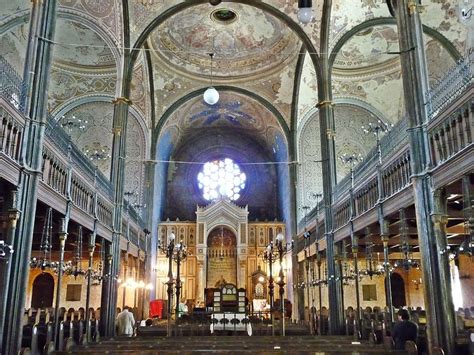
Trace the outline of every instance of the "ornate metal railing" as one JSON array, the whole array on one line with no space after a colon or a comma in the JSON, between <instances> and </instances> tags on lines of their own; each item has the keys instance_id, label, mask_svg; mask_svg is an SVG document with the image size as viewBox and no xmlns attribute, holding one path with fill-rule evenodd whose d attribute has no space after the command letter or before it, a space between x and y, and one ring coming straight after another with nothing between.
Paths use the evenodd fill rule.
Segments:
<instances>
[{"instance_id":1,"label":"ornate metal railing","mask_svg":"<svg viewBox=\"0 0 474 355\"><path fill-rule=\"evenodd\" d=\"M106 226L112 226L113 218L113 189L111 183L84 154L79 148L72 143L71 138L59 123L49 116L46 123L45 136L45 145L43 149L42 176L42 181L62 196L66 198L66 193L68 174L68 168L72 163L72 177L71 196L73 204L93 217L95 214L95 191L99 192L97 204L97 219ZM24 123L17 119L18 114L11 114L7 111L12 107L18 110L23 111L25 87L22 79L5 59L0 54L0 96L8 106L8 110L0 106L0 151L18 162L21 146ZM130 209L130 220L133 224L134 231L133 242L138 245L143 234L141 230L144 226L142 219L134 209ZM70 155L71 161L67 160Z\"/></svg>"},{"instance_id":2,"label":"ornate metal railing","mask_svg":"<svg viewBox=\"0 0 474 355\"><path fill-rule=\"evenodd\" d=\"M14 107L19 110L23 112L25 99L26 87L21 77L7 61L4 57L0 55L0 96L2 97Z\"/></svg>"},{"instance_id":3,"label":"ornate metal railing","mask_svg":"<svg viewBox=\"0 0 474 355\"><path fill-rule=\"evenodd\" d=\"M434 166L439 165L474 142L474 100L468 98L461 102L462 95L474 85L474 54L472 51L469 56L461 60L448 72L446 76L426 97L430 115L430 122L428 126L428 137ZM380 141L380 148L383 162L381 167L382 185L382 199L387 199L410 185L411 170L408 134L408 119L401 119ZM377 172L378 158L377 148L375 146L354 169L354 196L355 216L357 217L376 206L378 199L378 181L375 177ZM333 212L334 228L337 229L345 225L350 219L349 206L351 179L349 174L339 182L333 191ZM459 106L455 112L443 117L439 123L437 117L445 108L453 104ZM322 202L318 208L314 207L306 216L307 222L315 218L318 211L323 213ZM300 231L304 228L305 220L300 220L298 225Z\"/></svg>"},{"instance_id":4,"label":"ornate metal railing","mask_svg":"<svg viewBox=\"0 0 474 355\"><path fill-rule=\"evenodd\" d=\"M24 122L22 122L4 108L0 106L0 152L11 158L13 160L17 162L19 161L22 143L22 139L24 126Z\"/></svg>"},{"instance_id":5,"label":"ornate metal railing","mask_svg":"<svg viewBox=\"0 0 474 355\"><path fill-rule=\"evenodd\" d=\"M449 70L444 78L435 86L429 91L426 98L428 107L428 113L431 120L443 109L449 106L450 103L466 90L468 86L474 84L474 51L472 51L467 57L463 58L456 63L456 65Z\"/></svg>"}]
</instances>

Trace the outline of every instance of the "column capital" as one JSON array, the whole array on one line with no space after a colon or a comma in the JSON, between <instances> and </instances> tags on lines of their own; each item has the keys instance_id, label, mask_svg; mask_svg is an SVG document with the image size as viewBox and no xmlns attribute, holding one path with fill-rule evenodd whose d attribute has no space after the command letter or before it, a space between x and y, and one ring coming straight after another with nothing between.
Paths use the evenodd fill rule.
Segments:
<instances>
[{"instance_id":1,"label":"column capital","mask_svg":"<svg viewBox=\"0 0 474 355\"><path fill-rule=\"evenodd\" d=\"M129 99L125 97L117 97L116 99L112 100L112 102L114 105L123 104L121 103L128 105L132 105L132 101Z\"/></svg>"},{"instance_id":2,"label":"column capital","mask_svg":"<svg viewBox=\"0 0 474 355\"><path fill-rule=\"evenodd\" d=\"M334 139L336 135L336 132L335 131L331 129L327 129L326 132L327 138L330 139Z\"/></svg>"},{"instance_id":3,"label":"column capital","mask_svg":"<svg viewBox=\"0 0 474 355\"><path fill-rule=\"evenodd\" d=\"M10 227L15 228L20 215L20 211L18 209L14 208L10 209L8 209L8 218L10 223Z\"/></svg>"},{"instance_id":4,"label":"column capital","mask_svg":"<svg viewBox=\"0 0 474 355\"><path fill-rule=\"evenodd\" d=\"M434 225L435 228L438 228L443 230L445 229L448 222L448 216L443 214L432 214L432 221Z\"/></svg>"},{"instance_id":5,"label":"column capital","mask_svg":"<svg viewBox=\"0 0 474 355\"><path fill-rule=\"evenodd\" d=\"M122 128L120 127L113 127L112 130L113 135L120 136L122 131Z\"/></svg>"},{"instance_id":6,"label":"column capital","mask_svg":"<svg viewBox=\"0 0 474 355\"><path fill-rule=\"evenodd\" d=\"M424 6L420 5L417 0L412 0L407 4L408 8L408 11L409 15L412 15L416 13L420 13L423 12Z\"/></svg>"},{"instance_id":7,"label":"column capital","mask_svg":"<svg viewBox=\"0 0 474 355\"><path fill-rule=\"evenodd\" d=\"M316 108L321 108L326 106L333 107L334 105L333 101L329 100L325 100L321 101L316 104Z\"/></svg>"}]
</instances>

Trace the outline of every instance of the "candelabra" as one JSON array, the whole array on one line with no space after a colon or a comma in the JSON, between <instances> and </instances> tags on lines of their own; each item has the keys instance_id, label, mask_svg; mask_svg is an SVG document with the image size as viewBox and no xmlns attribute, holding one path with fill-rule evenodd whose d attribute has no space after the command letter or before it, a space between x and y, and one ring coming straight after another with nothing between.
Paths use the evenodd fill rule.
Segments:
<instances>
[{"instance_id":1,"label":"candelabra","mask_svg":"<svg viewBox=\"0 0 474 355\"><path fill-rule=\"evenodd\" d=\"M400 250L403 256L404 257L400 260L396 260L394 263L394 268L401 268L407 271L411 268L414 268L419 269L420 267L419 262L413 259L413 257L411 251L410 246L406 240L403 240L401 246L400 245Z\"/></svg>"},{"instance_id":2,"label":"candelabra","mask_svg":"<svg viewBox=\"0 0 474 355\"><path fill-rule=\"evenodd\" d=\"M380 164L382 161L382 157L380 145L380 138L382 134L387 133L392 127L393 129L393 124L387 124L380 120L377 120L377 123L374 124L370 123L366 126L361 127L363 131L367 134L371 134L375 135L376 139L377 154L379 162Z\"/></svg>"},{"instance_id":3,"label":"candelabra","mask_svg":"<svg viewBox=\"0 0 474 355\"><path fill-rule=\"evenodd\" d=\"M76 277L80 275L82 276L86 275L88 271L83 270L82 267L82 251L83 241L82 226L79 226L78 231L76 238L75 254L73 260L70 267L68 267L65 271L65 273L69 275L73 275L75 279Z\"/></svg>"},{"instance_id":4,"label":"candelabra","mask_svg":"<svg viewBox=\"0 0 474 355\"><path fill-rule=\"evenodd\" d=\"M61 119L61 126L66 130L69 135L71 135L72 131L76 129L77 130L83 130L87 127L88 121L80 118L77 118L74 114L70 117L62 116Z\"/></svg>"},{"instance_id":5,"label":"candelabra","mask_svg":"<svg viewBox=\"0 0 474 355\"><path fill-rule=\"evenodd\" d=\"M83 149L84 154L91 160L94 161L102 161L110 159L111 156L109 152L110 152L110 148L108 146L102 145L98 142L93 142L92 144L88 145L86 145Z\"/></svg>"},{"instance_id":6,"label":"candelabra","mask_svg":"<svg viewBox=\"0 0 474 355\"><path fill-rule=\"evenodd\" d=\"M264 251L260 256L266 264L267 262L269 266L269 273L268 286L269 292L270 310L270 314L272 326L272 336L274 336L274 328L273 324L274 318L274 289L273 266L274 262L278 259L278 253L274 246L273 241L271 241L267 246Z\"/></svg>"},{"instance_id":7,"label":"candelabra","mask_svg":"<svg viewBox=\"0 0 474 355\"><path fill-rule=\"evenodd\" d=\"M276 238L276 248L278 252L280 268L279 273L279 277L277 283L279 287L280 303L281 308L282 330L282 336L285 336L285 315L284 288L285 284L284 280L283 263L283 256L290 252L293 248L293 241L289 243L284 242L285 238L283 234L279 233Z\"/></svg>"},{"instance_id":8,"label":"candelabra","mask_svg":"<svg viewBox=\"0 0 474 355\"><path fill-rule=\"evenodd\" d=\"M13 246L8 244L6 244L4 240L0 240L0 259L4 259L6 258L14 252Z\"/></svg>"},{"instance_id":9,"label":"candelabra","mask_svg":"<svg viewBox=\"0 0 474 355\"><path fill-rule=\"evenodd\" d=\"M47 269L55 270L60 265L55 262L52 262L51 258L52 240L52 209L53 208L49 207L46 212L45 219L41 239L40 250L42 254L41 258L33 257L30 260L30 268L39 268L43 272Z\"/></svg>"},{"instance_id":10,"label":"candelabra","mask_svg":"<svg viewBox=\"0 0 474 355\"><path fill-rule=\"evenodd\" d=\"M177 263L176 292L176 324L178 323L177 320L179 313L179 299L181 286L180 273L180 266L181 262L185 260L187 256L187 252L186 247L182 242L175 244L176 237L174 233L170 233L168 236L168 243L166 246L160 239L158 242L158 249L164 253L168 259L168 279L167 283L168 305L167 309L168 313L168 336L171 336L170 318L171 318L173 287L174 283L173 279L172 264L173 259Z\"/></svg>"},{"instance_id":11,"label":"candelabra","mask_svg":"<svg viewBox=\"0 0 474 355\"><path fill-rule=\"evenodd\" d=\"M413 258L409 241L408 230L409 230L405 212L402 208L399 212L400 214L400 221L399 232L401 240L400 247L400 251L402 255L402 259L394 262L394 268L402 268L407 271L411 268L415 268L419 269L419 263L415 260Z\"/></svg>"},{"instance_id":12,"label":"candelabra","mask_svg":"<svg viewBox=\"0 0 474 355\"><path fill-rule=\"evenodd\" d=\"M369 240L366 244L365 254L366 258L366 268L363 270L361 270L361 273L366 276L370 276L371 281L374 276L384 275L385 271L384 265L380 263L379 254L377 252L377 264L374 259L373 251L375 244Z\"/></svg>"},{"instance_id":13,"label":"candelabra","mask_svg":"<svg viewBox=\"0 0 474 355\"><path fill-rule=\"evenodd\" d=\"M112 256L110 255L106 255L105 249L105 241L103 238L100 245L99 260L97 270L91 270L91 277L94 282L95 285L100 285L102 281L110 279L113 276L110 272L110 267L108 268L109 272L105 272L104 261L105 263L106 260L109 265L110 266L112 262Z\"/></svg>"},{"instance_id":14,"label":"candelabra","mask_svg":"<svg viewBox=\"0 0 474 355\"><path fill-rule=\"evenodd\" d=\"M354 167L357 163L362 161L363 159L362 155L360 154L348 154L344 153L344 154L339 157L339 158L343 164L349 165L351 174L352 177Z\"/></svg>"}]
</instances>

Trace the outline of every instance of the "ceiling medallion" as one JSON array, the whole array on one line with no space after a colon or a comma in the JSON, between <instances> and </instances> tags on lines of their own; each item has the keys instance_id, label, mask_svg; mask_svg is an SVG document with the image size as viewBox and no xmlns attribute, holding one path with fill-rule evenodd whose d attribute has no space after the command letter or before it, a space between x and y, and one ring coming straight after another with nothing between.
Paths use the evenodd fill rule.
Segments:
<instances>
[{"instance_id":1,"label":"ceiling medallion","mask_svg":"<svg viewBox=\"0 0 474 355\"><path fill-rule=\"evenodd\" d=\"M228 24L232 23L237 20L238 16L237 13L232 10L227 9L223 8L219 8L221 9L214 10L211 14L210 16L212 20L221 24Z\"/></svg>"}]
</instances>

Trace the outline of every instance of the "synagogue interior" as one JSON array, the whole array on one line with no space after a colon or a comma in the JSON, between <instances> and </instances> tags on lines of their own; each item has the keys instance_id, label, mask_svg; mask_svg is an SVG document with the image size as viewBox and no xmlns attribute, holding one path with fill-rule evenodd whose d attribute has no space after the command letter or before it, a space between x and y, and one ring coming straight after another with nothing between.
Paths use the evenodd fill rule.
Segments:
<instances>
[{"instance_id":1,"label":"synagogue interior","mask_svg":"<svg viewBox=\"0 0 474 355\"><path fill-rule=\"evenodd\" d=\"M0 0L0 354L93 354L121 352L136 353L230 351L341 354L345 353L474 354L474 0ZM416 326L415 337L399 343L396 328L405 313ZM120 334L117 318L125 312L133 314L133 333Z\"/></svg>"}]
</instances>

